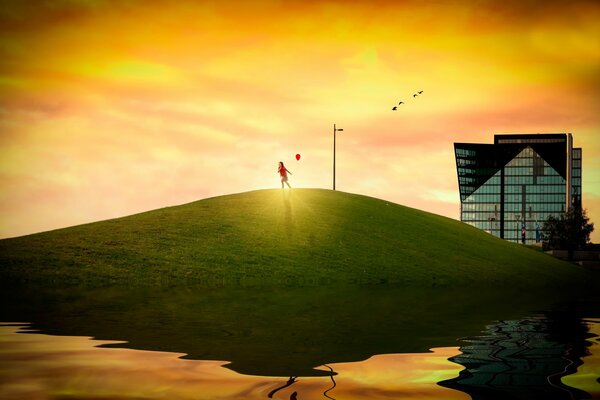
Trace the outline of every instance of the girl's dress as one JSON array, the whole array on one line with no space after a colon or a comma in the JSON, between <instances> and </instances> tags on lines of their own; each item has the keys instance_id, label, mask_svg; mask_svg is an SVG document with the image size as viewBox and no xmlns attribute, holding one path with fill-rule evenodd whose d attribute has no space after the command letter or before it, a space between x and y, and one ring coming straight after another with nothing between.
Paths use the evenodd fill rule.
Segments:
<instances>
[{"instance_id":1,"label":"girl's dress","mask_svg":"<svg viewBox=\"0 0 600 400\"><path fill-rule=\"evenodd\" d=\"M279 167L279 171L282 181L286 181L288 180L286 168L284 167Z\"/></svg>"}]
</instances>

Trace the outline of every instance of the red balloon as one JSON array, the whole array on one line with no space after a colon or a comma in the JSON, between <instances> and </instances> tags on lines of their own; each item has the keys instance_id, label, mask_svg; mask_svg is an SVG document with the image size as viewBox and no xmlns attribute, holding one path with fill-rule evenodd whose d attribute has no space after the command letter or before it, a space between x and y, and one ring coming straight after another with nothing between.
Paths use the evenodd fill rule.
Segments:
<instances>
[{"instance_id":1,"label":"red balloon","mask_svg":"<svg viewBox=\"0 0 600 400\"><path fill-rule=\"evenodd\" d=\"M300 154L296 154L296 160L300 160L301 156Z\"/></svg>"}]
</instances>

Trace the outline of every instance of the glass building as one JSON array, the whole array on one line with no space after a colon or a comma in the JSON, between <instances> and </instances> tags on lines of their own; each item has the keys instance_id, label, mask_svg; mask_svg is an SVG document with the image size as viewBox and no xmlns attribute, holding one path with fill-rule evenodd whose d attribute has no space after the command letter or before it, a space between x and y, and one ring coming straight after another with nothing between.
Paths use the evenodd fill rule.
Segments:
<instances>
[{"instance_id":1,"label":"glass building","mask_svg":"<svg viewBox=\"0 0 600 400\"><path fill-rule=\"evenodd\" d=\"M498 237L508 240L521 242L524 236L525 243L534 243L539 240L540 230L549 215L558 215L571 206L581 206L582 148L573 148L571 134L502 134L494 136L494 144L456 143L454 145L461 204L461 221L486 231Z\"/></svg>"}]
</instances>

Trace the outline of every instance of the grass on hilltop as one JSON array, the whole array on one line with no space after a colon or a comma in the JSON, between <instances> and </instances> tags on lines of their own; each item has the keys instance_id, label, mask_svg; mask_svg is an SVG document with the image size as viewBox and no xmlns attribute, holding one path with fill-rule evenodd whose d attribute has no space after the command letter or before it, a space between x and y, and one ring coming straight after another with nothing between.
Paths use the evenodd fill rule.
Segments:
<instances>
[{"instance_id":1,"label":"grass on hilltop","mask_svg":"<svg viewBox=\"0 0 600 400\"><path fill-rule=\"evenodd\" d=\"M43 284L164 284L195 283L219 285L285 283L291 284L354 283L398 283L406 285L484 285L551 286L586 281L589 273L581 268L520 245L504 241L458 221L365 196L317 189L258 190L257 191L206 199L184 205L156 210L131 216L0 241L0 278L4 281Z\"/></svg>"}]
</instances>

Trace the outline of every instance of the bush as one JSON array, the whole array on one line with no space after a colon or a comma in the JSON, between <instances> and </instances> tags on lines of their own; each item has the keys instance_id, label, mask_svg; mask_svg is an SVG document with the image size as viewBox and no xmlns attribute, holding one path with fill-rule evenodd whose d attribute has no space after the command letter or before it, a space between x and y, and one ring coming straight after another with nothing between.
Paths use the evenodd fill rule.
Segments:
<instances>
[{"instance_id":1,"label":"bush","mask_svg":"<svg viewBox=\"0 0 600 400\"><path fill-rule=\"evenodd\" d=\"M586 211L579 207L571 207L566 213L562 213L557 217L553 216L549 216L543 227L542 235L543 247L546 250L568 250L569 254L569 259L573 259L573 251L584 248L589 241L590 234L594 229L594 224L589 222Z\"/></svg>"}]
</instances>

